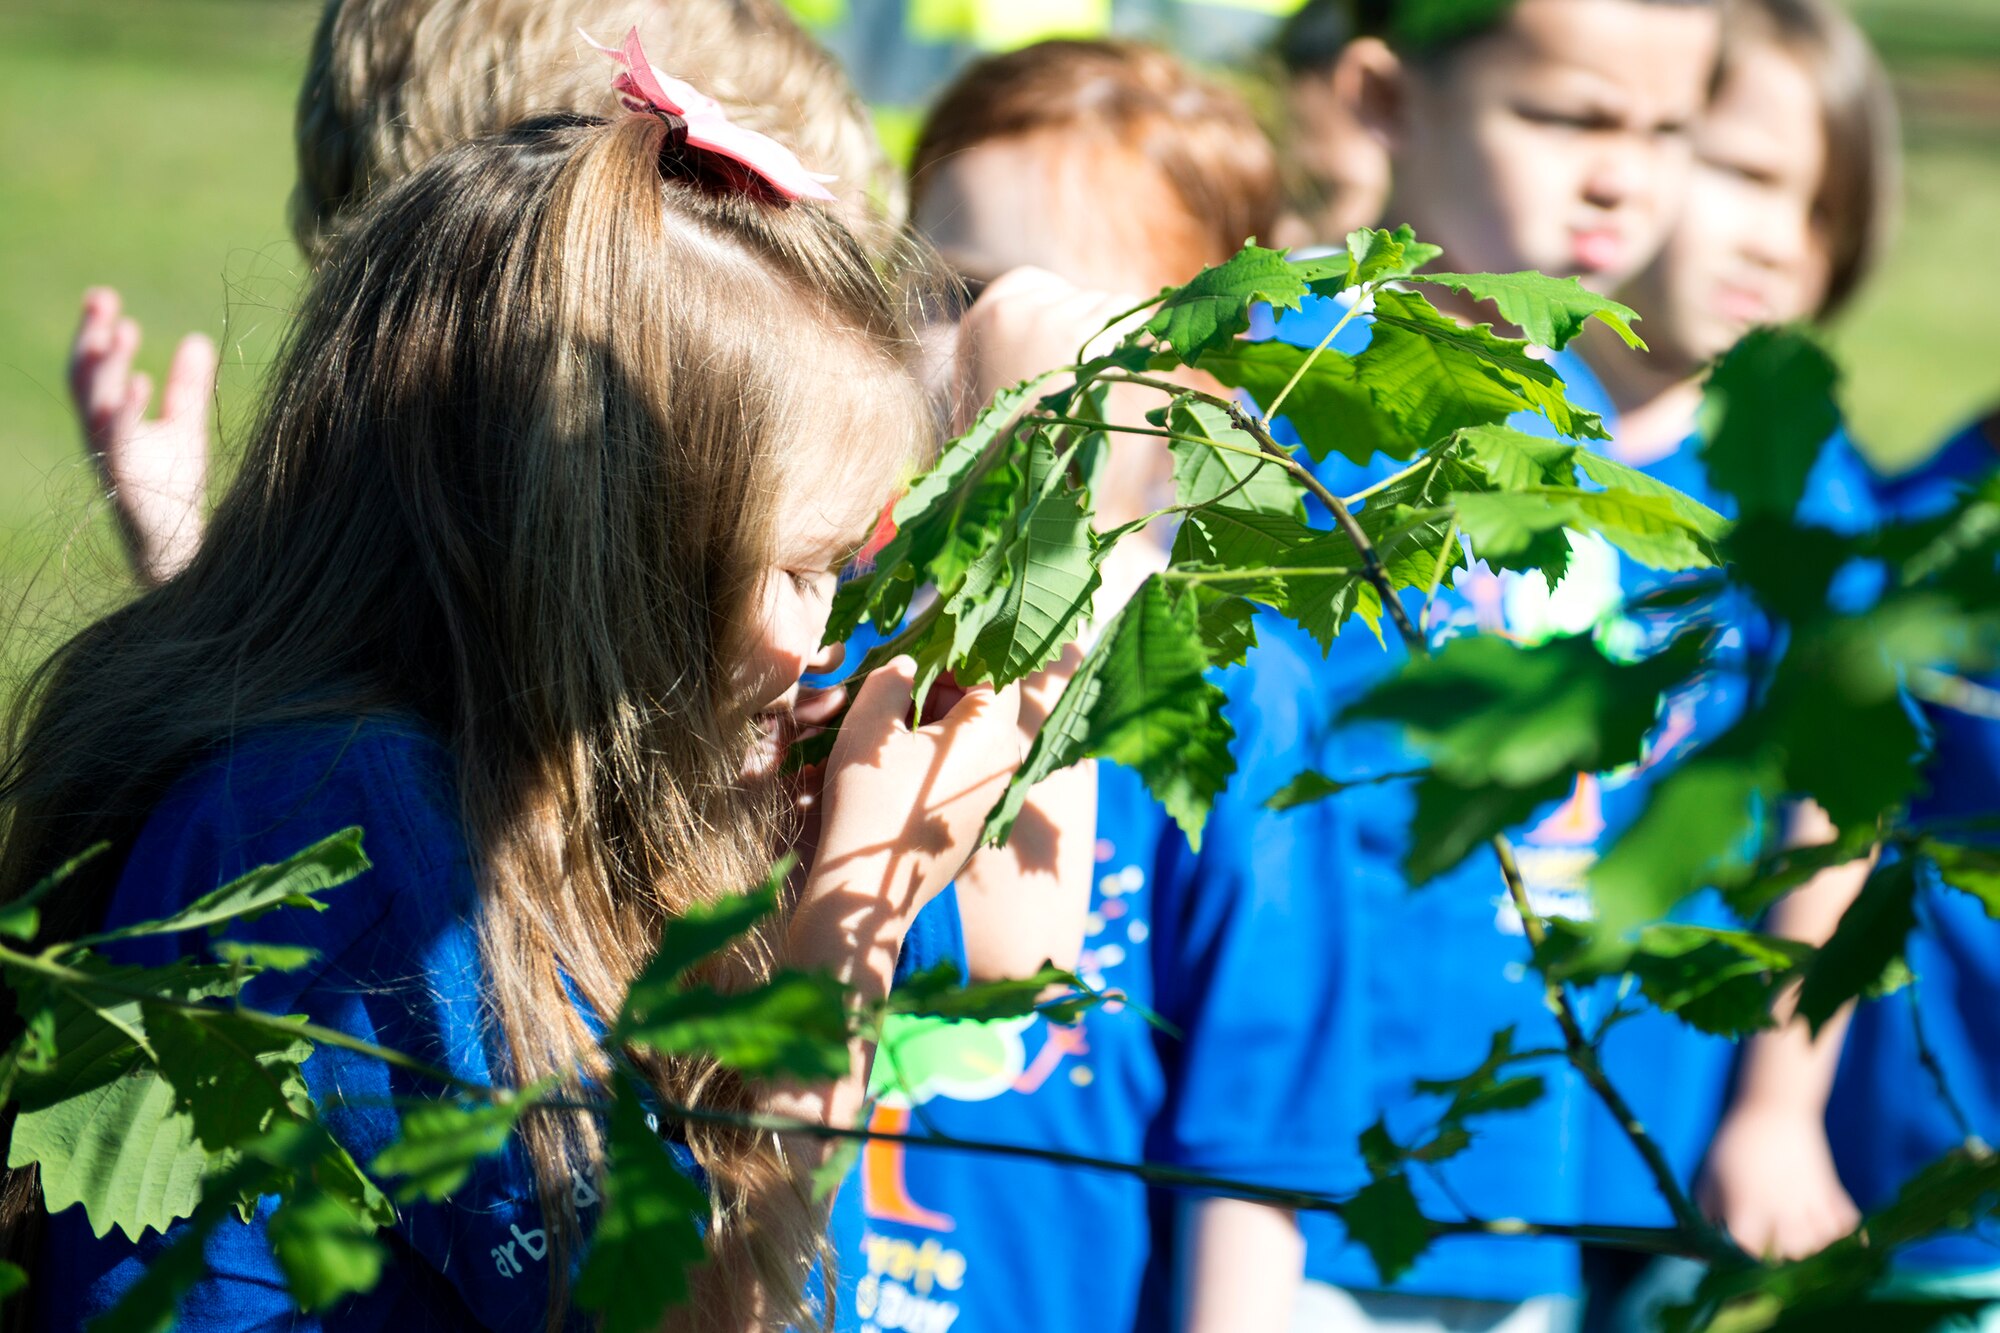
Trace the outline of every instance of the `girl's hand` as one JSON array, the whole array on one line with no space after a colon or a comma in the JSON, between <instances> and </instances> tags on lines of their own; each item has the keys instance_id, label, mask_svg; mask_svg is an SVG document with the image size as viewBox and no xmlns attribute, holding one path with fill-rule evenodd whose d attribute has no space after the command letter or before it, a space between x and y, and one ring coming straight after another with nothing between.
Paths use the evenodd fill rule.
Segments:
<instances>
[{"instance_id":1,"label":"girl's hand","mask_svg":"<svg viewBox=\"0 0 2000 1333\"><path fill-rule=\"evenodd\" d=\"M954 702L948 684L933 691L933 702L942 715L913 729L909 723L917 665L908 657L898 657L871 674L853 700L819 786L817 846L792 927L794 963L832 966L853 983L872 971L883 987L911 917L949 882L972 853L983 821L1021 761L1018 688L962 690Z\"/></svg>"},{"instance_id":2,"label":"girl's hand","mask_svg":"<svg viewBox=\"0 0 2000 1333\"><path fill-rule=\"evenodd\" d=\"M215 345L199 333L184 337L169 368L158 418L145 418L152 393L151 377L131 370L141 335L137 322L121 317L119 295L109 288L94 288L85 295L82 319L71 349L68 380L89 452L99 469L100 479L114 505L137 575L148 584L162 583L183 568L200 544L208 464L211 405L218 370Z\"/></svg>"},{"instance_id":3,"label":"girl's hand","mask_svg":"<svg viewBox=\"0 0 2000 1333\"><path fill-rule=\"evenodd\" d=\"M1729 1113L1716 1133L1699 1193L1703 1207L1753 1256L1799 1259L1854 1231L1861 1215L1839 1180L1820 1117L1794 1108L1744 1105Z\"/></svg>"},{"instance_id":4,"label":"girl's hand","mask_svg":"<svg viewBox=\"0 0 2000 1333\"><path fill-rule=\"evenodd\" d=\"M1045 960L1074 969L1085 938L1094 871L1097 818L1097 775L1094 760L1085 760L1048 777L1033 787L1004 846L980 849L957 876L958 899L972 981L1032 976ZM1022 681L1018 724L1024 755L1085 657L1081 647L1071 643L1053 663Z\"/></svg>"}]
</instances>

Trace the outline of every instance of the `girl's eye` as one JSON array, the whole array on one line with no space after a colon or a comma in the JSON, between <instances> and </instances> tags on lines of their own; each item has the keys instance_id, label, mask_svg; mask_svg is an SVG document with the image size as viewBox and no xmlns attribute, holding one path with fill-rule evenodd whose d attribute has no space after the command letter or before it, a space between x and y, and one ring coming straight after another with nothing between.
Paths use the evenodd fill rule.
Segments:
<instances>
[{"instance_id":1,"label":"girl's eye","mask_svg":"<svg viewBox=\"0 0 2000 1333\"><path fill-rule=\"evenodd\" d=\"M802 596L817 599L823 599L829 596L837 583L837 577L834 571L790 571L790 575L795 587Z\"/></svg>"}]
</instances>

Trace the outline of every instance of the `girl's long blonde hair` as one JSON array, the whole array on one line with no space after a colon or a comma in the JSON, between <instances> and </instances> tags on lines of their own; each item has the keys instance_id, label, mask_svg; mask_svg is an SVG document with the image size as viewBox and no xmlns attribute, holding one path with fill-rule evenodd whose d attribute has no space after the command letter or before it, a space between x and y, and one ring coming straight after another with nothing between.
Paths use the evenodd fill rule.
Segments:
<instances>
[{"instance_id":1,"label":"girl's long blonde hair","mask_svg":"<svg viewBox=\"0 0 2000 1333\"><path fill-rule=\"evenodd\" d=\"M99 837L127 847L165 786L196 757L239 731L305 717L417 714L448 743L481 893L481 935L495 1055L515 1081L555 1077L575 1086L608 1073L572 994L600 1016L614 1013L669 917L763 877L780 831L775 797L746 789L739 776L754 725L732 701L731 672L780 504L803 470L887 489L933 430L901 297L832 214L808 204L785 205L715 180L659 117L547 118L447 153L372 203L326 258L294 324L244 461L195 560L181 576L85 629L43 666L16 706L1 789L0 900ZM689 1126L688 1141L713 1182L712 1263L698 1282L692 1326L730 1330L811 1320L799 1292L810 1261L824 1257L823 1225L770 1136ZM576 1244L569 1173L598 1161L596 1127L584 1116L547 1114L523 1130L553 1237ZM647 1066L663 1099L724 1109L748 1106L745 1087L704 1060L670 1059ZM49 910L51 939L100 920L121 856ZM729 962L731 976L768 974L770 949L751 943ZM551 1318L561 1321L566 1264L555 1250Z\"/></svg>"}]
</instances>

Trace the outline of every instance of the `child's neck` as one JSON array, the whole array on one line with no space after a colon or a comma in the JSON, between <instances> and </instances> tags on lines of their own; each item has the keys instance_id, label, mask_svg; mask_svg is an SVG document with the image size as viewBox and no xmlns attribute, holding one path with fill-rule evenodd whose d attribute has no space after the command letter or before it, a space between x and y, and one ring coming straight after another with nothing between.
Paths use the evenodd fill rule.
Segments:
<instances>
[{"instance_id":1,"label":"child's neck","mask_svg":"<svg viewBox=\"0 0 2000 1333\"><path fill-rule=\"evenodd\" d=\"M1593 370L1618 412L1617 438L1606 449L1618 461L1641 467L1671 454L1693 430L1701 398L1701 380L1692 369L1660 355L1633 351L1606 330L1591 328L1578 340L1577 347Z\"/></svg>"}]
</instances>

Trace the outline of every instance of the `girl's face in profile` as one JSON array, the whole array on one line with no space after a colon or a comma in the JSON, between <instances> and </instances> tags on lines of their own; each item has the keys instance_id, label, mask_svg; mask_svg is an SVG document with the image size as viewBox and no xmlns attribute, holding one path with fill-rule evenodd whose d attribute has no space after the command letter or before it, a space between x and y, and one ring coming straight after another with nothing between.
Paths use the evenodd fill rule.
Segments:
<instances>
[{"instance_id":1,"label":"girl's face in profile","mask_svg":"<svg viewBox=\"0 0 2000 1333\"><path fill-rule=\"evenodd\" d=\"M821 646L840 575L876 527L886 497L877 492L872 474L866 481L837 475L795 473L778 513L771 563L761 573L751 597L753 613L735 670L736 691L746 713L779 717L789 713L797 698L801 675L834 669L841 662L842 648Z\"/></svg>"},{"instance_id":2,"label":"girl's face in profile","mask_svg":"<svg viewBox=\"0 0 2000 1333\"><path fill-rule=\"evenodd\" d=\"M1829 248L1817 201L1827 166L1827 143L1818 95L1803 65L1774 43L1758 42L1731 53L1727 75L1696 135L1696 164L1685 207L1658 262L1633 285L1630 300L1646 319L1645 332L1657 353L1678 357L1691 369L1719 355L1754 325L1810 318L1821 308L1830 278Z\"/></svg>"}]
</instances>

